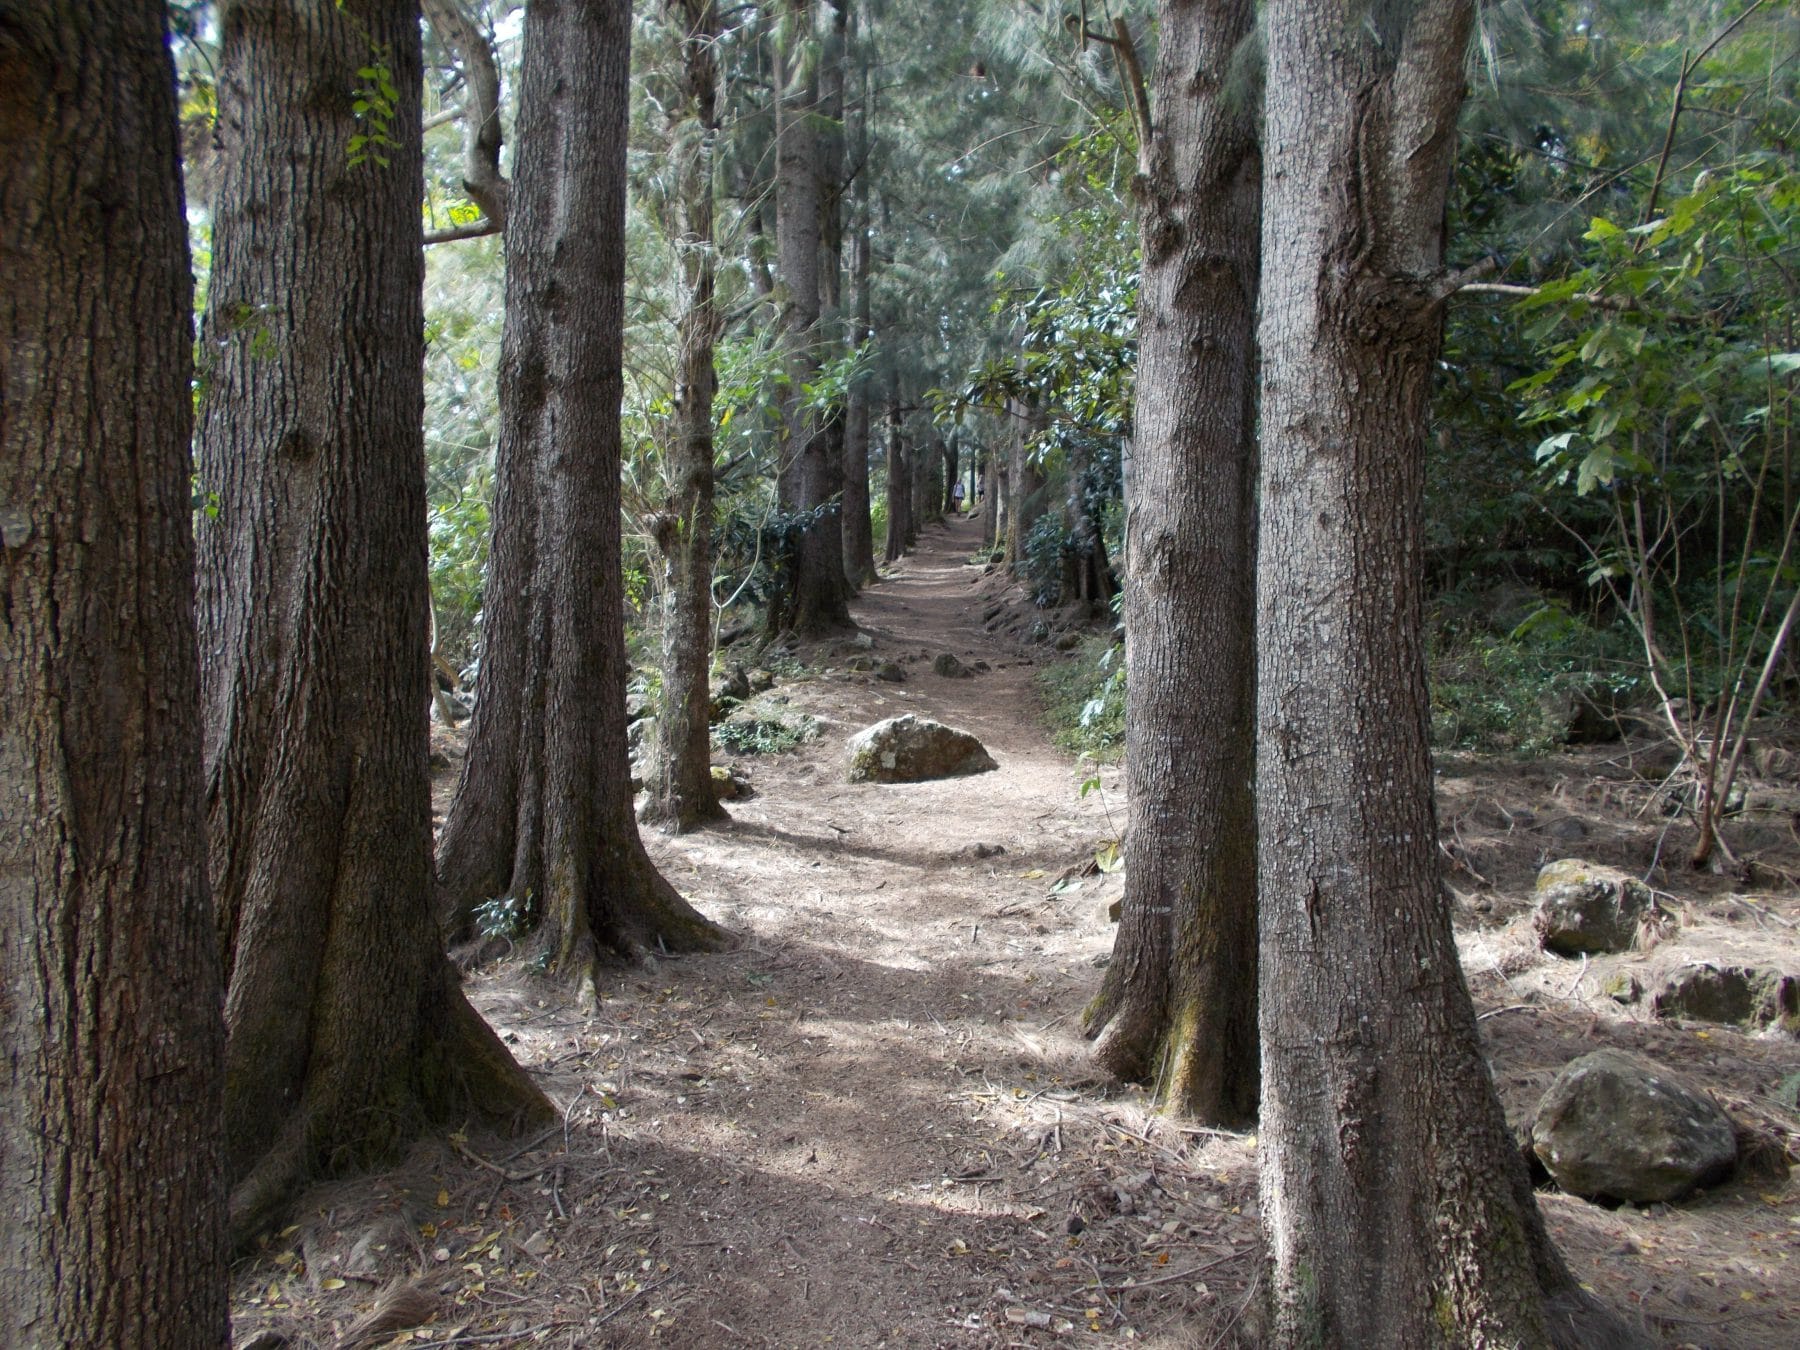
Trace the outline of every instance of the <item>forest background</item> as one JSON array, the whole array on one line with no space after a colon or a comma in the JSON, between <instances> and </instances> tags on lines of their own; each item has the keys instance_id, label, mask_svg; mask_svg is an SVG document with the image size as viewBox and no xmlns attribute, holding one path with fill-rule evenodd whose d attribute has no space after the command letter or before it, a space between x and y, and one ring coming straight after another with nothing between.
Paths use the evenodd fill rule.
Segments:
<instances>
[{"instance_id":1,"label":"forest background","mask_svg":"<svg viewBox=\"0 0 1800 1350\"><path fill-rule=\"evenodd\" d=\"M1072 735L1097 754L1121 737L1129 692L1105 615L1119 594L1137 419L1138 228L1153 115L1144 73L1157 59L1148 6L1049 14L1032 5L887 6L696 11L715 25L695 60L696 15L674 5L635 15L624 253L624 356L620 499L599 498L597 553L623 520L618 597L637 645L636 693L656 699L672 667L677 547L698 513L716 550L701 581L721 617L743 604L773 633L841 625L847 586L870 575L876 541L893 558L961 480L981 490L990 557L1028 579L1040 607L1084 606L1102 618ZM1436 300L1446 300L1425 483L1434 738L1443 747L1526 753L1645 721L1678 748L1676 804L1695 866L1737 867L1728 825L1755 721L1789 694L1799 506L1790 455L1793 290L1792 35L1785 5L1707 7L1502 4L1485 10L1472 47ZM507 159L521 11L428 4L420 142L390 134L413 119L400 43L372 20L332 31L358 84L348 166L423 152L426 240L424 405L434 654L446 685L474 684L491 710L507 686L478 659L499 622L496 447L506 440L502 328L530 318L501 274L498 234L541 211ZM266 493L237 476L226 390L243 388L248 412L286 377L273 314L210 294L256 267L213 236L253 171L218 148L220 16L203 5L175 7L192 254L198 262L200 462L193 505L206 548L222 550ZM356 1096L356 1083L305 1081L308 1106L291 1130L259 1108L293 1088L278 1077L298 1048L243 1058L293 1035L275 1002L232 1006L230 1166L242 1226L263 1215L330 1142L303 1136ZM523 847L505 897L545 912L475 915L473 897L494 895L479 820L463 832L453 815L439 869L455 924L539 922L550 967L681 935L703 947L713 935L670 894L646 901L653 920L556 908L555 868ZM426 966L396 986L424 990L406 1057L437 1066L448 1033L531 1112L531 1096L408 931L392 934ZM284 887L270 862L243 860L228 789L212 823L213 874L233 985L259 957L256 905L225 900L235 885ZM717 396L699 439L684 424L696 286L691 165L702 163ZM354 264L385 285L411 234L371 206ZM237 613L202 586L201 633L260 656L262 615ZM286 709L240 671L224 704L273 726ZM1222 80L1224 106L1252 104L1262 71L1246 56ZM334 255L297 240L296 275L323 276ZM674 781L652 787L679 826L694 803ZM706 441L707 500L686 497L697 442ZM379 353L380 333L351 333L346 370ZM796 256L820 265L815 289L795 286ZM532 802L499 805L531 838ZM384 406L403 409L412 395L402 380ZM595 35L567 31L564 59ZM244 1016L273 1039L252 1045Z\"/></svg>"}]
</instances>

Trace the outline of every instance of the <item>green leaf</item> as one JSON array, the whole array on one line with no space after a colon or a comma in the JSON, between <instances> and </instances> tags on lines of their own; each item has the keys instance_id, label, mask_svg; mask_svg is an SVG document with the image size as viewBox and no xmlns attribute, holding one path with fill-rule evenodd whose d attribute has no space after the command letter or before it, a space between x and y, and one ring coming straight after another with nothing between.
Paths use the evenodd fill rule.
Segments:
<instances>
[{"instance_id":1,"label":"green leaf","mask_svg":"<svg viewBox=\"0 0 1800 1350\"><path fill-rule=\"evenodd\" d=\"M1623 232L1618 226L1602 217L1595 216L1591 219L1590 228L1583 237L1588 240L1597 242L1620 236Z\"/></svg>"}]
</instances>

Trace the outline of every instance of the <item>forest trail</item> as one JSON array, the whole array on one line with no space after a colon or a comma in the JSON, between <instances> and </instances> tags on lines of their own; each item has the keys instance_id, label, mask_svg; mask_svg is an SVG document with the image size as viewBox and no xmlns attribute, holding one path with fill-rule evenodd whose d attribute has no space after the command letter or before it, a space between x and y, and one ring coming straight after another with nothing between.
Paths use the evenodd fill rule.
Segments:
<instances>
[{"instance_id":1,"label":"forest trail","mask_svg":"<svg viewBox=\"0 0 1800 1350\"><path fill-rule=\"evenodd\" d=\"M980 525L968 519L927 527L918 547L852 605L862 635L803 650L800 670L758 701L762 710L818 719L821 734L790 753L739 759L755 786L724 825L679 838L646 833L651 854L684 894L738 937L733 950L611 972L591 1013L508 960L470 977L470 996L566 1114L563 1126L524 1141L428 1138L391 1171L318 1187L292 1226L236 1271L236 1344L271 1329L292 1346L960 1347L1041 1345L1057 1339L1219 1349L1261 1344L1254 1140L1155 1115L1139 1090L1094 1079L1078 1027L1113 941L1106 910L1121 880L1092 874L1093 851L1125 823L1118 769L1103 770L1101 791L1080 796L1082 769L1047 738L1033 680L1052 650L988 632L982 618L1017 585L972 563ZM1680 939L1660 951L1579 966L1539 952L1527 914L1536 866L1570 847L1624 865L1658 844L1630 753L1601 750L1520 764L1440 759L1439 801L1465 965L1508 1118L1524 1120L1561 1064L1604 1043L1641 1051L1685 1073L1776 1139L1800 1120L1775 1098L1800 1080L1800 1043L1663 1022L1602 992L1611 970L1642 973L1695 958L1800 960L1800 900L1789 890L1747 909L1726 881L1690 897ZM1791 1236L1800 1208L1793 1185L1755 1176L1685 1205L1609 1211L1555 1192L1539 1196L1553 1235L1579 1274L1662 1346L1759 1347L1792 1341ZM911 785L848 784L846 739L869 723L910 710L978 734L1001 767L979 776ZM371 1338L345 1334L405 1290L410 1314ZM945 651L988 668L965 680L935 675L931 660ZM902 667L898 684L851 667L873 661Z\"/></svg>"},{"instance_id":2,"label":"forest trail","mask_svg":"<svg viewBox=\"0 0 1800 1350\"><path fill-rule=\"evenodd\" d=\"M968 561L980 544L977 519L928 526L917 548L852 605L870 650L846 640L805 652L806 676L777 684L772 696L820 722L820 735L789 754L747 758L755 795L730 804L730 824L679 838L646 834L653 857L688 898L740 938L735 950L617 973L588 1017L501 967L473 982L471 994L568 1114L568 1129L506 1169L555 1168L519 1185L476 1170L438 1233L503 1229L518 1251L541 1249L542 1275L517 1288L534 1302L501 1322L528 1340L544 1324L552 1344L948 1346L1005 1344L1049 1329L1189 1345L1197 1305L1229 1320L1253 1271L1256 1233L1243 1140L1182 1135L1088 1073L1078 1025L1113 939L1106 913L1117 879L1074 875L1124 823L1115 768L1084 799L1077 764L1048 741L1033 680L1048 651L984 632L982 617L1008 584ZM908 785L850 785L845 741L865 725L907 711L977 734L1001 767L979 776ZM495 1326L491 1265L486 1290L461 1304L470 1332ZM933 673L931 660L944 651L989 668L956 680ZM848 669L859 655L903 667L901 684Z\"/></svg>"}]
</instances>

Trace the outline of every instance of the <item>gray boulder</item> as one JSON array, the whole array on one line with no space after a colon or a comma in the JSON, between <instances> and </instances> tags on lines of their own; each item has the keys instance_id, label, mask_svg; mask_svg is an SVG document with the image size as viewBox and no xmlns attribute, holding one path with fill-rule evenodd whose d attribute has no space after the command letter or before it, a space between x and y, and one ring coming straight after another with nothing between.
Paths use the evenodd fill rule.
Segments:
<instances>
[{"instance_id":1,"label":"gray boulder","mask_svg":"<svg viewBox=\"0 0 1800 1350\"><path fill-rule=\"evenodd\" d=\"M1541 1099L1529 1132L1533 1151L1564 1191L1592 1199L1645 1203L1679 1200L1697 1188L1724 1180L1734 1168L1737 1154L1733 1124L1713 1100L1647 1058L1616 1050L1601 1050L1577 1059L1564 1068Z\"/></svg>"},{"instance_id":2,"label":"gray boulder","mask_svg":"<svg viewBox=\"0 0 1800 1350\"><path fill-rule=\"evenodd\" d=\"M857 733L848 743L850 757L849 782L911 782L973 774L999 767L974 735L909 714L879 722Z\"/></svg>"},{"instance_id":3,"label":"gray boulder","mask_svg":"<svg viewBox=\"0 0 1800 1350\"><path fill-rule=\"evenodd\" d=\"M1654 1016L1759 1027L1782 1023L1790 1027L1800 1026L1800 981L1775 969L1695 963L1673 973L1653 996L1652 1009Z\"/></svg>"},{"instance_id":4,"label":"gray boulder","mask_svg":"<svg viewBox=\"0 0 1800 1350\"><path fill-rule=\"evenodd\" d=\"M1536 905L1533 922L1543 948L1564 956L1630 951L1643 923L1668 923L1671 917L1658 906L1650 889L1625 872L1572 859L1560 859L1541 868L1535 887Z\"/></svg>"},{"instance_id":5,"label":"gray boulder","mask_svg":"<svg viewBox=\"0 0 1800 1350\"><path fill-rule=\"evenodd\" d=\"M973 672L952 653L945 652L940 654L933 660L932 669L938 675L945 678L964 678L972 676Z\"/></svg>"}]
</instances>

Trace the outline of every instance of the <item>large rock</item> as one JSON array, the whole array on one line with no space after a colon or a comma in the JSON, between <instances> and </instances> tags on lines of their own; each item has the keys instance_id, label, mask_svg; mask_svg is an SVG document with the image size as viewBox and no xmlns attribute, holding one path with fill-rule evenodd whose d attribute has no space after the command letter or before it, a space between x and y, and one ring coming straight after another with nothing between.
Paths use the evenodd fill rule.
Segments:
<instances>
[{"instance_id":1,"label":"large rock","mask_svg":"<svg viewBox=\"0 0 1800 1350\"><path fill-rule=\"evenodd\" d=\"M1531 1126L1532 1149L1563 1190L1592 1199L1644 1203L1676 1200L1730 1175L1737 1156L1732 1122L1712 1100L1647 1058L1616 1050L1601 1050L1572 1061L1557 1077L1540 1102Z\"/></svg>"},{"instance_id":2,"label":"large rock","mask_svg":"<svg viewBox=\"0 0 1800 1350\"><path fill-rule=\"evenodd\" d=\"M1542 867L1535 885L1534 925L1544 949L1566 956L1629 951L1634 945L1641 925L1647 920L1662 923L1671 918L1658 905L1650 889L1627 873L1566 858Z\"/></svg>"},{"instance_id":3,"label":"large rock","mask_svg":"<svg viewBox=\"0 0 1800 1350\"><path fill-rule=\"evenodd\" d=\"M930 720L909 714L879 722L857 733L848 743L850 754L849 781L893 783L921 781L990 771L999 767L975 736Z\"/></svg>"},{"instance_id":4,"label":"large rock","mask_svg":"<svg viewBox=\"0 0 1800 1350\"><path fill-rule=\"evenodd\" d=\"M1657 1017L1690 1019L1716 1023L1761 1027L1782 1023L1791 1029L1800 1024L1800 981L1775 969L1739 966L1720 966L1704 962L1686 966L1670 976L1652 998L1652 1011Z\"/></svg>"}]
</instances>

